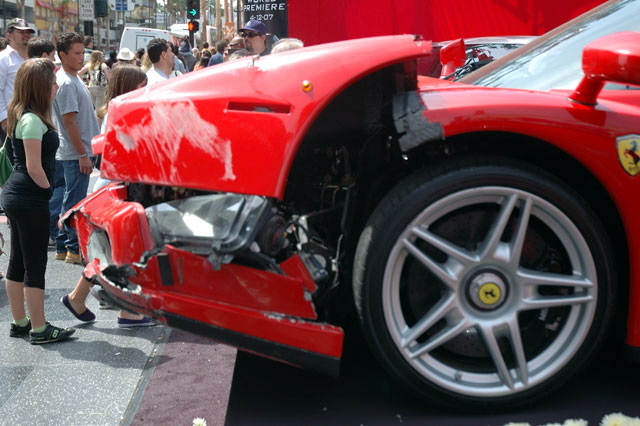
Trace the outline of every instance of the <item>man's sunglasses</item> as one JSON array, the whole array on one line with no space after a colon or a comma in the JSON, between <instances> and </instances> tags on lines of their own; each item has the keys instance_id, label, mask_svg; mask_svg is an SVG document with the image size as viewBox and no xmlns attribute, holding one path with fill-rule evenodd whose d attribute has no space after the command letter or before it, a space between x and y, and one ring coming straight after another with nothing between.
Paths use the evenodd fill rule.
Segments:
<instances>
[{"instance_id":1,"label":"man's sunglasses","mask_svg":"<svg viewBox=\"0 0 640 426\"><path fill-rule=\"evenodd\" d=\"M240 37L241 36L245 38L251 38L261 35L258 33L249 33L243 32L245 33L240 33Z\"/></svg>"}]
</instances>

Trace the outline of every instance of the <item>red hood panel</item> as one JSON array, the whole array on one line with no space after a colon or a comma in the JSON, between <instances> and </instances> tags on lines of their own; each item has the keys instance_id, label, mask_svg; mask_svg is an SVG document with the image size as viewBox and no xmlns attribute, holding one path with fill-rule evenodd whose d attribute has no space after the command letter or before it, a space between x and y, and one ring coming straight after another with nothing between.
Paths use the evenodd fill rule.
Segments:
<instances>
[{"instance_id":1,"label":"red hood panel","mask_svg":"<svg viewBox=\"0 0 640 426\"><path fill-rule=\"evenodd\" d=\"M327 103L343 89L369 73L394 63L429 54L432 43L418 40L410 35L353 40L311 47L260 58L246 58L212 67L132 92L116 99L110 104L101 173L103 177L127 181L186 187L206 190L256 194L282 198L287 173L305 131ZM302 90L305 82L311 83L311 91Z\"/></svg>"},{"instance_id":2,"label":"red hood panel","mask_svg":"<svg viewBox=\"0 0 640 426\"><path fill-rule=\"evenodd\" d=\"M233 169L233 157L230 140L220 137L217 126L201 117L193 101L180 99L151 103L149 108L139 108L131 111L119 121L110 122L105 149L102 170L106 176L124 178L152 183L178 184L184 182L183 187L202 179L204 170L210 177L225 181L231 181L236 179Z\"/></svg>"}]
</instances>

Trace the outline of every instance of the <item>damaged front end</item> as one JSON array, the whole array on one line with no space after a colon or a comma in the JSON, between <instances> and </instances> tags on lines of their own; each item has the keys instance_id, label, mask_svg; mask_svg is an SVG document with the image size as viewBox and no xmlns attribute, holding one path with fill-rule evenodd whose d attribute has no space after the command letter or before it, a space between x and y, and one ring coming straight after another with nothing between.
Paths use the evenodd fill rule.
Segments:
<instances>
[{"instance_id":1,"label":"damaged front end","mask_svg":"<svg viewBox=\"0 0 640 426\"><path fill-rule=\"evenodd\" d=\"M116 303L175 327L202 334L257 354L329 374L338 374L344 333L338 325L351 311L350 285L351 261L362 223L384 188L396 180L382 172L405 165L396 143L390 102L395 94L416 90L416 59L431 52L431 43L410 35L348 41L301 49L286 55L235 61L125 94L110 103L106 131L93 140L103 146L101 177L117 181L81 201L66 217L78 231L80 245L87 263L86 276L103 286ZM399 113L407 131L416 128L416 109ZM328 53L336 60L326 61Z\"/></svg>"},{"instance_id":2,"label":"damaged front end","mask_svg":"<svg viewBox=\"0 0 640 426\"><path fill-rule=\"evenodd\" d=\"M317 314L313 301L320 287L331 286L336 277L335 256L305 226L307 217L288 214L276 201L267 197L229 193L215 193L154 185L113 183L88 197L62 218L77 229L86 264L85 275L103 287L116 303L128 309L142 313L170 326L198 333L257 354L336 376L342 352L343 332L341 328L328 324Z\"/></svg>"}]
</instances>

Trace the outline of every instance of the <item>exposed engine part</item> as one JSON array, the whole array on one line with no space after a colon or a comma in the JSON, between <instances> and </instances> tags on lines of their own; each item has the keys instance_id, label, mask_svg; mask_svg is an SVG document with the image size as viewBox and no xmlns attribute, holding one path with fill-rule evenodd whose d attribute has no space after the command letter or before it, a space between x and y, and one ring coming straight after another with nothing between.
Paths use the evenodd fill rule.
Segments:
<instances>
[{"instance_id":1,"label":"exposed engine part","mask_svg":"<svg viewBox=\"0 0 640 426\"><path fill-rule=\"evenodd\" d=\"M344 186L340 185L328 185L322 187L321 194L321 208L333 208L343 203L344 199L345 199L348 188Z\"/></svg>"},{"instance_id":2,"label":"exposed engine part","mask_svg":"<svg viewBox=\"0 0 640 426\"><path fill-rule=\"evenodd\" d=\"M322 283L326 285L327 280L335 276L335 272L334 251L327 247L323 240L315 231L314 222L322 223L325 220L324 215L330 211L323 212L315 212L317 216L301 216L286 229L294 235L297 240L296 248L304 264L313 280L318 284Z\"/></svg>"},{"instance_id":3,"label":"exposed engine part","mask_svg":"<svg viewBox=\"0 0 640 426\"><path fill-rule=\"evenodd\" d=\"M323 177L320 187L320 209L334 208L343 204L348 185L353 183L354 178L349 150L344 146L327 149L327 157L331 163L328 171Z\"/></svg>"},{"instance_id":4,"label":"exposed engine part","mask_svg":"<svg viewBox=\"0 0 640 426\"><path fill-rule=\"evenodd\" d=\"M257 236L256 241L262 253L267 256L271 257L275 257L282 251L286 244L286 235L285 231L286 227L285 220L281 215L275 214L269 218Z\"/></svg>"},{"instance_id":5,"label":"exposed engine part","mask_svg":"<svg viewBox=\"0 0 640 426\"><path fill-rule=\"evenodd\" d=\"M299 244L298 245L298 249L301 249L303 245L310 241L310 235L308 229L309 229L308 218L307 216L302 216L297 219L297 226L293 228L293 232L294 231Z\"/></svg>"},{"instance_id":6,"label":"exposed engine part","mask_svg":"<svg viewBox=\"0 0 640 426\"><path fill-rule=\"evenodd\" d=\"M212 251L207 258L212 267L215 271L219 271L222 264L230 263L233 259L234 256L229 254L221 254L217 251Z\"/></svg>"},{"instance_id":7,"label":"exposed engine part","mask_svg":"<svg viewBox=\"0 0 640 426\"><path fill-rule=\"evenodd\" d=\"M317 290L313 295L314 301L320 306L325 306L329 300L339 287L340 282L339 273L339 266L338 257L340 253L342 241L342 235L338 241L337 248L333 257L330 259L331 263L331 268L333 279L330 281L323 282L324 285Z\"/></svg>"},{"instance_id":8,"label":"exposed engine part","mask_svg":"<svg viewBox=\"0 0 640 426\"><path fill-rule=\"evenodd\" d=\"M127 201L134 201L142 204L145 208L154 205L175 200L188 198L197 195L203 194L205 192L178 187L171 187L155 185L151 185L136 183L127 183L127 192L128 194Z\"/></svg>"},{"instance_id":9,"label":"exposed engine part","mask_svg":"<svg viewBox=\"0 0 640 426\"><path fill-rule=\"evenodd\" d=\"M309 242L302 244L299 253L302 261L315 283L321 282L328 278L333 265L331 254L333 254L327 248L314 241L309 241Z\"/></svg>"},{"instance_id":10,"label":"exposed engine part","mask_svg":"<svg viewBox=\"0 0 640 426\"><path fill-rule=\"evenodd\" d=\"M134 268L129 265L118 266L112 265L108 265L102 272L104 276L116 285L124 289L129 289L129 277L136 276L136 272Z\"/></svg>"}]
</instances>

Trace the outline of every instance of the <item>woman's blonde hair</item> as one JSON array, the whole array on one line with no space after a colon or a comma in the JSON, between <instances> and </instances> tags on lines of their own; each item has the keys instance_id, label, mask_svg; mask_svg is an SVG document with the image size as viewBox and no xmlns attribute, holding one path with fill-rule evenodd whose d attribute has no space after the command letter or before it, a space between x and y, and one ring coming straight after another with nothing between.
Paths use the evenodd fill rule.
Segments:
<instances>
[{"instance_id":1,"label":"woman's blonde hair","mask_svg":"<svg viewBox=\"0 0 640 426\"><path fill-rule=\"evenodd\" d=\"M148 72L146 71L150 70L153 65L150 58L149 57L148 53L146 53L142 56L141 61L141 66L140 66L143 71L144 72Z\"/></svg>"},{"instance_id":2,"label":"woman's blonde hair","mask_svg":"<svg viewBox=\"0 0 640 426\"><path fill-rule=\"evenodd\" d=\"M147 83L147 75L137 66L130 64L122 63L113 69L105 91L105 103L98 111L98 118L103 119L107 112L109 102L116 97L136 89L141 82Z\"/></svg>"},{"instance_id":3,"label":"woman's blonde hair","mask_svg":"<svg viewBox=\"0 0 640 426\"><path fill-rule=\"evenodd\" d=\"M42 58L27 59L18 69L15 79L13 97L8 106L7 113L7 134L12 137L17 123L21 117L26 112L30 112L38 116L49 129L55 129L51 116L52 94L52 89L56 80L55 69L55 65L51 60Z\"/></svg>"},{"instance_id":4,"label":"woman's blonde hair","mask_svg":"<svg viewBox=\"0 0 640 426\"><path fill-rule=\"evenodd\" d=\"M95 50L91 53L88 65L88 67L93 70L96 66L100 66L104 61L104 56L103 52L96 50Z\"/></svg>"}]
</instances>

